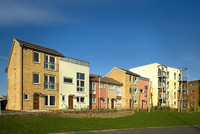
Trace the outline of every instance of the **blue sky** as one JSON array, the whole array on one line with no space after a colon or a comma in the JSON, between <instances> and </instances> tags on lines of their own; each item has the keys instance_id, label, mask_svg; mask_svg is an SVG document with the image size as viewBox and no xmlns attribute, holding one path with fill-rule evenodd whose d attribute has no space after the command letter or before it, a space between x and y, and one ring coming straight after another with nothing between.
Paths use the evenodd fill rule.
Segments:
<instances>
[{"instance_id":1,"label":"blue sky","mask_svg":"<svg viewBox=\"0 0 200 134\"><path fill-rule=\"evenodd\" d=\"M156 62L172 67L178 67L183 66L189 68L189 80L200 79L200 61L199 57L200 43L200 0L111 0L41 0L34 0L30 1L24 0L0 0L0 51L0 95L6 95L6 75L5 70L12 42L13 38L16 38L54 49L66 56L90 62L90 73L102 75L105 75L115 66L127 69Z\"/></svg>"}]
</instances>

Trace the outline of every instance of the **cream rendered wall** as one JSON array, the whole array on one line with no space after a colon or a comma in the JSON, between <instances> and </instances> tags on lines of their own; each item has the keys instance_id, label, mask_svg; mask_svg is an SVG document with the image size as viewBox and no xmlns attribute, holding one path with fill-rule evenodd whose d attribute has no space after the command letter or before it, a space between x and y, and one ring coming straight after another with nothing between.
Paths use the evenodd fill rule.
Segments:
<instances>
[{"instance_id":1,"label":"cream rendered wall","mask_svg":"<svg viewBox=\"0 0 200 134\"><path fill-rule=\"evenodd\" d=\"M169 97L168 102L169 100L169 106L173 108L178 108L178 95L179 83L178 81L180 72L179 69L170 67L167 68L167 69L169 73L169 79L167 80L169 83L169 88L167 89L169 92ZM174 92L176 92L176 99L174 99ZM174 83L176 82L176 89L174 89ZM176 80L174 78L174 73L176 73ZM174 101L176 101L176 105L174 105Z\"/></svg>"},{"instance_id":2,"label":"cream rendered wall","mask_svg":"<svg viewBox=\"0 0 200 134\"><path fill-rule=\"evenodd\" d=\"M59 105L60 109L62 109L66 108L66 105L68 108L68 97L71 93L72 94L76 96L85 97L85 102L83 103L77 103L77 101L74 97L73 102L73 108L84 108L89 107L89 67L84 66L68 62L60 60L59 63L59 71L60 69L59 76L60 96L59 101ZM85 93L81 93L77 92L77 73L81 73L85 74ZM73 79L73 83L64 83L64 77L74 78ZM66 101L62 101L62 95L65 95L66 97Z\"/></svg>"}]
</instances>

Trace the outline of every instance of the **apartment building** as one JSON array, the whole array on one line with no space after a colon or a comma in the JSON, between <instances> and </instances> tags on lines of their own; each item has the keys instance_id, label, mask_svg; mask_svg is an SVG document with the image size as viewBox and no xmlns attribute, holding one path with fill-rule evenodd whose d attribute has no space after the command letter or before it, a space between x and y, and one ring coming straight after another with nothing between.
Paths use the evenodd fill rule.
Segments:
<instances>
[{"instance_id":1,"label":"apartment building","mask_svg":"<svg viewBox=\"0 0 200 134\"><path fill-rule=\"evenodd\" d=\"M59 84L58 86L59 78L59 56L63 55L56 50L45 47L24 41L14 38L12 44L7 64L6 68L7 78L7 109L16 110L54 110L59 109Z\"/></svg>"},{"instance_id":2,"label":"apartment building","mask_svg":"<svg viewBox=\"0 0 200 134\"><path fill-rule=\"evenodd\" d=\"M188 104L187 103L187 98L188 100L189 99L189 104L189 108L194 108L195 106L195 101L197 101L197 106L200 106L200 94L199 96L200 90L200 80L192 80L194 81L189 81L188 86L186 81L185 83L184 81L183 86L183 92L184 90L183 95L183 99L182 97L183 101L183 108L187 108ZM188 94L187 94L187 86L189 87L188 90L189 88L188 93ZM189 93L189 97L190 98L188 98L188 96ZM197 100L196 98L197 96ZM180 97L179 99L181 99Z\"/></svg>"},{"instance_id":3,"label":"apartment building","mask_svg":"<svg viewBox=\"0 0 200 134\"><path fill-rule=\"evenodd\" d=\"M149 78L151 82L152 81L152 91L153 97L152 95L153 105L155 106L159 105L159 106L163 105L164 106L169 106L173 108L177 108L178 100L179 79L180 70L177 68L168 67L164 65L157 63L153 63L151 64L150 64L142 66L129 69L131 71L135 72L140 75Z\"/></svg>"},{"instance_id":4,"label":"apartment building","mask_svg":"<svg viewBox=\"0 0 200 134\"><path fill-rule=\"evenodd\" d=\"M89 108L89 66L90 66L89 62L87 62L79 60L72 58L63 56L59 58L59 85L60 89L59 92L60 96L59 103L60 101L59 108L62 109L72 109Z\"/></svg>"},{"instance_id":5,"label":"apartment building","mask_svg":"<svg viewBox=\"0 0 200 134\"><path fill-rule=\"evenodd\" d=\"M125 109L132 109L132 104L134 104L134 109L137 108L138 101L139 89L138 87L139 75L135 73L121 68L115 67L106 75L106 76L114 79L124 84L123 85L121 88L121 101L118 103L121 103L121 107Z\"/></svg>"},{"instance_id":6,"label":"apartment building","mask_svg":"<svg viewBox=\"0 0 200 134\"><path fill-rule=\"evenodd\" d=\"M150 94L150 85L149 78L144 77L140 76L139 78L139 82L140 96L140 108L143 109L147 109L149 104Z\"/></svg>"},{"instance_id":7,"label":"apartment building","mask_svg":"<svg viewBox=\"0 0 200 134\"><path fill-rule=\"evenodd\" d=\"M106 108L115 109L113 108L120 109L121 107L121 87L123 84L111 78L98 75L92 74L90 74L90 107L91 109L98 108Z\"/></svg>"}]
</instances>

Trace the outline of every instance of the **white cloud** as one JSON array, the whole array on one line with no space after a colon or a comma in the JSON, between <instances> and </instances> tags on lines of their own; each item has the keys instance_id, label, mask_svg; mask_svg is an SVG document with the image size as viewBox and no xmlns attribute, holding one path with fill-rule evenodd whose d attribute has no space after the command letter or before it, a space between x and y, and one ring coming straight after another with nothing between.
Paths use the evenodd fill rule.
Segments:
<instances>
[{"instance_id":1,"label":"white cloud","mask_svg":"<svg viewBox=\"0 0 200 134\"><path fill-rule=\"evenodd\" d=\"M2 59L9 59L7 57L1 56L0 57Z\"/></svg>"},{"instance_id":2,"label":"white cloud","mask_svg":"<svg viewBox=\"0 0 200 134\"><path fill-rule=\"evenodd\" d=\"M0 26L8 26L12 25L32 23L35 24L48 24L54 22L64 22L64 23L72 21L63 13L59 10L59 6L54 6L57 4L53 4L57 1L54 1L54 3L51 1L28 1L20 0L22 1L10 0L6 0L2 2L0 2Z\"/></svg>"}]
</instances>

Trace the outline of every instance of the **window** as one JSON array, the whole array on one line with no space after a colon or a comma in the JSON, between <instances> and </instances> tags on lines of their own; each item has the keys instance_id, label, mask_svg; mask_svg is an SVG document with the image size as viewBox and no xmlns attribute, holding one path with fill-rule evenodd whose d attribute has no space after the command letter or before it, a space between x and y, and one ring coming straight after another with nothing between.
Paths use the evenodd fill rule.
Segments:
<instances>
[{"instance_id":1,"label":"window","mask_svg":"<svg viewBox=\"0 0 200 134\"><path fill-rule=\"evenodd\" d=\"M191 97L191 99L195 99L195 97Z\"/></svg>"},{"instance_id":2,"label":"window","mask_svg":"<svg viewBox=\"0 0 200 134\"><path fill-rule=\"evenodd\" d=\"M130 87L129 90L130 95L132 91Z\"/></svg>"},{"instance_id":3,"label":"window","mask_svg":"<svg viewBox=\"0 0 200 134\"><path fill-rule=\"evenodd\" d=\"M127 100L127 105L128 103L128 98Z\"/></svg>"},{"instance_id":4,"label":"window","mask_svg":"<svg viewBox=\"0 0 200 134\"><path fill-rule=\"evenodd\" d=\"M190 105L193 106L194 106L194 102L193 104Z\"/></svg>"},{"instance_id":5,"label":"window","mask_svg":"<svg viewBox=\"0 0 200 134\"><path fill-rule=\"evenodd\" d=\"M77 97L77 103L84 103L85 98L83 97Z\"/></svg>"},{"instance_id":6,"label":"window","mask_svg":"<svg viewBox=\"0 0 200 134\"><path fill-rule=\"evenodd\" d=\"M24 100L29 100L29 94L28 93L24 93Z\"/></svg>"},{"instance_id":7,"label":"window","mask_svg":"<svg viewBox=\"0 0 200 134\"><path fill-rule=\"evenodd\" d=\"M40 53L38 52L33 51L33 62L38 63L40 63Z\"/></svg>"},{"instance_id":8,"label":"window","mask_svg":"<svg viewBox=\"0 0 200 134\"><path fill-rule=\"evenodd\" d=\"M104 89L104 84L100 84L100 87L98 83L98 87L102 89Z\"/></svg>"},{"instance_id":9,"label":"window","mask_svg":"<svg viewBox=\"0 0 200 134\"><path fill-rule=\"evenodd\" d=\"M135 87L133 90L133 97L137 97L137 89Z\"/></svg>"},{"instance_id":10,"label":"window","mask_svg":"<svg viewBox=\"0 0 200 134\"><path fill-rule=\"evenodd\" d=\"M148 105L148 101L145 101L145 105Z\"/></svg>"},{"instance_id":11,"label":"window","mask_svg":"<svg viewBox=\"0 0 200 134\"><path fill-rule=\"evenodd\" d=\"M140 89L140 93L143 93L144 92L143 89Z\"/></svg>"},{"instance_id":12,"label":"window","mask_svg":"<svg viewBox=\"0 0 200 134\"><path fill-rule=\"evenodd\" d=\"M73 79L71 78L64 77L64 83L73 83Z\"/></svg>"},{"instance_id":13,"label":"window","mask_svg":"<svg viewBox=\"0 0 200 134\"><path fill-rule=\"evenodd\" d=\"M44 68L49 70L53 70L56 71L56 58L54 56L48 55L45 54L44 64Z\"/></svg>"},{"instance_id":14,"label":"window","mask_svg":"<svg viewBox=\"0 0 200 134\"><path fill-rule=\"evenodd\" d=\"M191 92L195 92L193 89Z\"/></svg>"},{"instance_id":15,"label":"window","mask_svg":"<svg viewBox=\"0 0 200 134\"><path fill-rule=\"evenodd\" d=\"M148 98L148 86L145 86L145 98Z\"/></svg>"},{"instance_id":16,"label":"window","mask_svg":"<svg viewBox=\"0 0 200 134\"><path fill-rule=\"evenodd\" d=\"M185 106L187 106L186 102L184 105Z\"/></svg>"},{"instance_id":17,"label":"window","mask_svg":"<svg viewBox=\"0 0 200 134\"><path fill-rule=\"evenodd\" d=\"M176 99L176 92L174 92L174 99Z\"/></svg>"},{"instance_id":18,"label":"window","mask_svg":"<svg viewBox=\"0 0 200 134\"><path fill-rule=\"evenodd\" d=\"M121 100L117 99L116 100L116 104L121 104Z\"/></svg>"},{"instance_id":19,"label":"window","mask_svg":"<svg viewBox=\"0 0 200 134\"><path fill-rule=\"evenodd\" d=\"M133 85L137 86L137 77L133 77Z\"/></svg>"},{"instance_id":20,"label":"window","mask_svg":"<svg viewBox=\"0 0 200 134\"><path fill-rule=\"evenodd\" d=\"M129 79L131 83L132 80L132 76L131 75Z\"/></svg>"},{"instance_id":21,"label":"window","mask_svg":"<svg viewBox=\"0 0 200 134\"><path fill-rule=\"evenodd\" d=\"M174 73L174 80L176 80L176 73Z\"/></svg>"},{"instance_id":22,"label":"window","mask_svg":"<svg viewBox=\"0 0 200 134\"><path fill-rule=\"evenodd\" d=\"M90 103L96 103L96 98L90 98Z\"/></svg>"},{"instance_id":23,"label":"window","mask_svg":"<svg viewBox=\"0 0 200 134\"><path fill-rule=\"evenodd\" d=\"M176 81L174 84L174 89L176 89Z\"/></svg>"},{"instance_id":24,"label":"window","mask_svg":"<svg viewBox=\"0 0 200 134\"><path fill-rule=\"evenodd\" d=\"M52 90L56 90L56 76L50 75L46 75L45 73L44 78L44 89Z\"/></svg>"},{"instance_id":25,"label":"window","mask_svg":"<svg viewBox=\"0 0 200 134\"><path fill-rule=\"evenodd\" d=\"M167 82L167 89L169 89L169 82Z\"/></svg>"},{"instance_id":26,"label":"window","mask_svg":"<svg viewBox=\"0 0 200 134\"><path fill-rule=\"evenodd\" d=\"M64 95L62 95L62 101L66 101L66 96Z\"/></svg>"},{"instance_id":27,"label":"window","mask_svg":"<svg viewBox=\"0 0 200 134\"><path fill-rule=\"evenodd\" d=\"M191 86L194 86L196 84L191 84Z\"/></svg>"},{"instance_id":28,"label":"window","mask_svg":"<svg viewBox=\"0 0 200 134\"><path fill-rule=\"evenodd\" d=\"M105 103L105 99L103 99L103 103Z\"/></svg>"},{"instance_id":29,"label":"window","mask_svg":"<svg viewBox=\"0 0 200 134\"><path fill-rule=\"evenodd\" d=\"M121 87L116 87L116 96L121 96Z\"/></svg>"},{"instance_id":30,"label":"window","mask_svg":"<svg viewBox=\"0 0 200 134\"><path fill-rule=\"evenodd\" d=\"M77 73L77 92L85 92L85 74L79 73Z\"/></svg>"},{"instance_id":31,"label":"window","mask_svg":"<svg viewBox=\"0 0 200 134\"><path fill-rule=\"evenodd\" d=\"M90 92L91 94L95 94L96 93L95 88L95 83L90 83Z\"/></svg>"},{"instance_id":32,"label":"window","mask_svg":"<svg viewBox=\"0 0 200 134\"><path fill-rule=\"evenodd\" d=\"M44 96L45 106L56 106L56 96L54 95L46 95Z\"/></svg>"},{"instance_id":33,"label":"window","mask_svg":"<svg viewBox=\"0 0 200 134\"><path fill-rule=\"evenodd\" d=\"M174 101L174 106L176 106L176 101Z\"/></svg>"},{"instance_id":34,"label":"window","mask_svg":"<svg viewBox=\"0 0 200 134\"><path fill-rule=\"evenodd\" d=\"M137 104L137 100L134 100L134 104Z\"/></svg>"},{"instance_id":35,"label":"window","mask_svg":"<svg viewBox=\"0 0 200 134\"><path fill-rule=\"evenodd\" d=\"M39 73L33 73L33 84L40 84Z\"/></svg>"},{"instance_id":36,"label":"window","mask_svg":"<svg viewBox=\"0 0 200 134\"><path fill-rule=\"evenodd\" d=\"M109 89L112 90L114 90L114 86L110 85L109 84Z\"/></svg>"},{"instance_id":37,"label":"window","mask_svg":"<svg viewBox=\"0 0 200 134\"><path fill-rule=\"evenodd\" d=\"M169 99L169 90L167 93L167 99Z\"/></svg>"},{"instance_id":38,"label":"window","mask_svg":"<svg viewBox=\"0 0 200 134\"><path fill-rule=\"evenodd\" d=\"M169 72L167 72L167 77L169 80Z\"/></svg>"},{"instance_id":39,"label":"window","mask_svg":"<svg viewBox=\"0 0 200 134\"><path fill-rule=\"evenodd\" d=\"M107 98L107 103L109 103L109 98Z\"/></svg>"}]
</instances>

